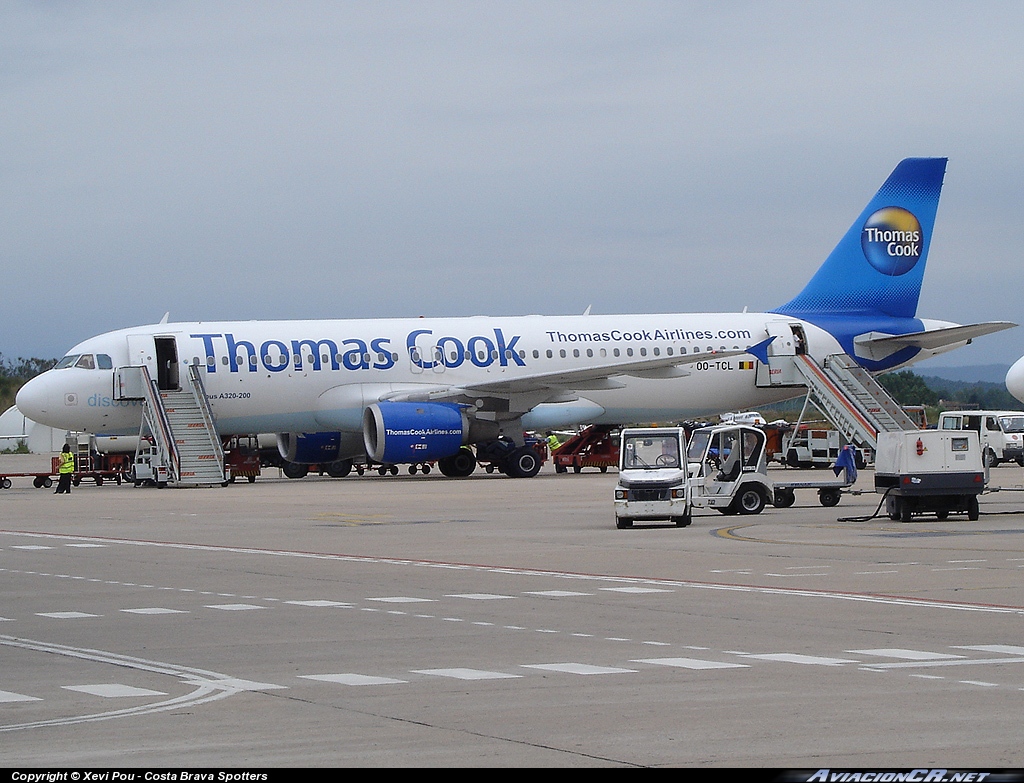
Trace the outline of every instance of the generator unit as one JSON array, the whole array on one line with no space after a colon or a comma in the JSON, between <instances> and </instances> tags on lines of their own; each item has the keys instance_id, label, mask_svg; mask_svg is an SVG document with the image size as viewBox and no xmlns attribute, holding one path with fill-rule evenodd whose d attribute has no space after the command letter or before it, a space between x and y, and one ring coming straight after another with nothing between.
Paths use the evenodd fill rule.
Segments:
<instances>
[{"instance_id":1,"label":"generator unit","mask_svg":"<svg viewBox=\"0 0 1024 783\"><path fill-rule=\"evenodd\" d=\"M890 519L909 522L914 515L934 513L939 520L945 520L950 513L966 513L971 521L979 518L978 497L986 488L988 476L977 431L964 431L923 430L919 431L879 432L875 468L875 490L886 497L886 510Z\"/></svg>"}]
</instances>

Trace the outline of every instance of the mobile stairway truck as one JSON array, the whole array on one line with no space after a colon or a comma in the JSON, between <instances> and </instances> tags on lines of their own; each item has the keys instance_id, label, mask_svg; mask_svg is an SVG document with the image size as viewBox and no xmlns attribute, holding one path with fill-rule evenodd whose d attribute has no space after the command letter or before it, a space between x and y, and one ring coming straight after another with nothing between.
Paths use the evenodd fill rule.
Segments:
<instances>
[{"instance_id":1,"label":"mobile stairway truck","mask_svg":"<svg viewBox=\"0 0 1024 783\"><path fill-rule=\"evenodd\" d=\"M857 473L852 452L844 449L836 466L845 473L843 479L797 482L775 482L767 476L766 435L761 429L745 425L717 425L694 430L687 444L684 428L623 428L620 439L619 481L615 489L614 502L617 528L630 528L635 521L667 520L681 527L691 524L693 508L713 508L723 514L759 514L769 502L780 508L793 505L796 489L817 489L821 505L832 506L838 504L841 491L856 482Z\"/></svg>"}]
</instances>

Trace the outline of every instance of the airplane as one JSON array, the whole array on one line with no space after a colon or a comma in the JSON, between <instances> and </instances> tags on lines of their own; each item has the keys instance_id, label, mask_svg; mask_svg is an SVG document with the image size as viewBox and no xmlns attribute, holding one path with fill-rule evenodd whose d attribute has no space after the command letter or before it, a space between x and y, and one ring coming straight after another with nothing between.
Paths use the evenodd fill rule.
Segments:
<instances>
[{"instance_id":1,"label":"airplane","mask_svg":"<svg viewBox=\"0 0 1024 783\"><path fill-rule=\"evenodd\" d=\"M1024 356L1015 362L1009 369L1005 378L1005 384L1010 394L1020 401L1024 403Z\"/></svg>"},{"instance_id":2,"label":"airplane","mask_svg":"<svg viewBox=\"0 0 1024 783\"><path fill-rule=\"evenodd\" d=\"M765 406L806 393L805 387L772 383L772 357L806 353L820 365L830 354L847 353L872 374L893 370L969 343L973 338L1017 325L1003 321L966 325L915 317L946 164L946 158L909 158L900 162L802 291L785 304L770 312L606 315L584 315L346 320L230 321L156 324L113 331L79 343L52 369L29 381L17 395L17 406L31 419L54 427L104 434L138 434L142 403L117 396L117 367L145 365L162 390L178 387L180 371L191 363L199 367L220 435L276 433L282 457L299 464L367 459L390 464L436 462L444 475L466 476L485 458L513 477L532 477L540 468L540 459L524 440L524 430L545 430L578 425L676 421Z\"/></svg>"}]
</instances>

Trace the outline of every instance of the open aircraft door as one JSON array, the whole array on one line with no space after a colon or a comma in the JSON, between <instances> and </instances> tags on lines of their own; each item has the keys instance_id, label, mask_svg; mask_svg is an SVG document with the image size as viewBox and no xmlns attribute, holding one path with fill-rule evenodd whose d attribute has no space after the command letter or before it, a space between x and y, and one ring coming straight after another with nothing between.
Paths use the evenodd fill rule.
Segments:
<instances>
[{"instance_id":1,"label":"open aircraft door","mask_svg":"<svg viewBox=\"0 0 1024 783\"><path fill-rule=\"evenodd\" d=\"M177 344L174 335L158 336L147 334L127 334L129 366L144 366L148 369L150 376L158 381L158 387L162 390L175 390L180 388ZM128 376L118 372L118 385ZM121 389L116 389L115 393L120 393Z\"/></svg>"},{"instance_id":2,"label":"open aircraft door","mask_svg":"<svg viewBox=\"0 0 1024 783\"><path fill-rule=\"evenodd\" d=\"M760 387L777 386L804 386L804 380L794 363L794 357L806 353L806 339L801 324L783 320L767 322L765 328L768 335L775 338L768 347L768 365L759 362L757 368L756 385Z\"/></svg>"}]
</instances>

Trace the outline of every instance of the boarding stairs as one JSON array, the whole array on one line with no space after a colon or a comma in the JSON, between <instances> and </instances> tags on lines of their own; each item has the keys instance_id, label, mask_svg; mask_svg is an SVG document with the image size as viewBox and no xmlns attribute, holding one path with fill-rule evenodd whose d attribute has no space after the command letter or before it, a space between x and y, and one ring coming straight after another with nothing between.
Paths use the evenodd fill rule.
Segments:
<instances>
[{"instance_id":1,"label":"boarding stairs","mask_svg":"<svg viewBox=\"0 0 1024 783\"><path fill-rule=\"evenodd\" d=\"M140 451L135 460L138 465L144 449L148 452L143 460L166 468L166 484L179 487L219 485L225 483L225 457L197 364L188 366L185 385L178 389L160 389L145 367L119 368L120 373L129 370L138 371L141 376L133 387L140 390L143 403L143 420L140 432Z\"/></svg>"},{"instance_id":2,"label":"boarding stairs","mask_svg":"<svg viewBox=\"0 0 1024 783\"><path fill-rule=\"evenodd\" d=\"M809 355L803 354L793 357L795 368L803 378L815 403L847 440L860 446L876 449L878 432L910 431L918 429L917 425L879 383L848 354L837 354L826 357L824 367L820 367Z\"/></svg>"}]
</instances>

